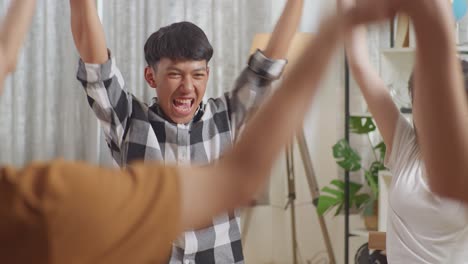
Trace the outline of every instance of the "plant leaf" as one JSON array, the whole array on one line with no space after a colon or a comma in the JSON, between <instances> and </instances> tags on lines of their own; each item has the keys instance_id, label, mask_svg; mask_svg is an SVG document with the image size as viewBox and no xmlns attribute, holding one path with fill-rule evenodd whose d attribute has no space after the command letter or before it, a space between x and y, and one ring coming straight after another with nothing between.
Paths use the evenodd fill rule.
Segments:
<instances>
[{"instance_id":1,"label":"plant leaf","mask_svg":"<svg viewBox=\"0 0 468 264\"><path fill-rule=\"evenodd\" d=\"M337 179L331 181L331 185L337 188L337 190L327 186L322 189L322 192L328 193L325 195L320 195L317 206L317 211L320 215L324 215L327 212L334 207L337 207L335 212L335 216L339 214L343 208L344 204L344 196L345 182L341 180ZM354 182L349 181L349 197L350 207L353 207L355 203L357 208L361 207L363 203L369 200L370 196L367 194L356 194L361 190L364 185ZM331 193L332 196L327 195Z\"/></svg>"},{"instance_id":2,"label":"plant leaf","mask_svg":"<svg viewBox=\"0 0 468 264\"><path fill-rule=\"evenodd\" d=\"M334 195L337 199L342 200L344 199L344 192L340 190L335 190L328 187L324 187L322 190L322 192L325 192L329 194Z\"/></svg>"},{"instance_id":3,"label":"plant leaf","mask_svg":"<svg viewBox=\"0 0 468 264\"><path fill-rule=\"evenodd\" d=\"M359 184L354 182L350 182L349 197L350 203L350 207L352 207L354 202L355 202L355 197L356 195L362 187L362 184Z\"/></svg>"},{"instance_id":4,"label":"plant leaf","mask_svg":"<svg viewBox=\"0 0 468 264\"><path fill-rule=\"evenodd\" d=\"M349 125L350 131L351 133L360 134L366 134L372 132L376 130L376 126L373 121L372 117L356 116L351 116L349 120Z\"/></svg>"},{"instance_id":5,"label":"plant leaf","mask_svg":"<svg viewBox=\"0 0 468 264\"><path fill-rule=\"evenodd\" d=\"M382 170L385 170L386 168L382 162L380 161L374 161L371 165L369 169L373 176L378 177L378 172Z\"/></svg>"},{"instance_id":6,"label":"plant leaf","mask_svg":"<svg viewBox=\"0 0 468 264\"><path fill-rule=\"evenodd\" d=\"M339 200L335 198L329 196L321 195L319 198L317 207L317 211L319 215L323 215L330 209L335 206L339 203Z\"/></svg>"},{"instance_id":7,"label":"plant leaf","mask_svg":"<svg viewBox=\"0 0 468 264\"><path fill-rule=\"evenodd\" d=\"M378 194L378 186L379 182L378 179L378 175L379 171L384 170L386 169L383 163L379 161L374 161L371 165L368 171L365 172L365 178L368 185L370 186L373 193L376 198Z\"/></svg>"},{"instance_id":8,"label":"plant leaf","mask_svg":"<svg viewBox=\"0 0 468 264\"><path fill-rule=\"evenodd\" d=\"M356 195L354 200L355 200L356 207L359 209L361 209L362 205L366 204L367 203L371 200L371 197L367 194L363 193L365 194L362 194Z\"/></svg>"},{"instance_id":9,"label":"plant leaf","mask_svg":"<svg viewBox=\"0 0 468 264\"><path fill-rule=\"evenodd\" d=\"M337 210L335 212L334 216L338 216L340 213L344 205L342 202L337 208Z\"/></svg>"},{"instance_id":10,"label":"plant leaf","mask_svg":"<svg viewBox=\"0 0 468 264\"><path fill-rule=\"evenodd\" d=\"M350 196L354 196L363 186L363 185L358 183L352 182L350 180Z\"/></svg>"},{"instance_id":11,"label":"plant leaf","mask_svg":"<svg viewBox=\"0 0 468 264\"><path fill-rule=\"evenodd\" d=\"M379 196L378 195L378 184L377 180L373 174L369 171L365 171L365 177L369 185L374 196L375 197Z\"/></svg>"},{"instance_id":12,"label":"plant leaf","mask_svg":"<svg viewBox=\"0 0 468 264\"><path fill-rule=\"evenodd\" d=\"M355 195L363 186L362 184L357 183L350 181L349 184L349 195L351 201ZM333 180L332 179L331 184L337 187L339 192L340 192L342 198L344 199L345 182L341 180ZM327 188L326 186L324 189Z\"/></svg>"},{"instance_id":13,"label":"plant leaf","mask_svg":"<svg viewBox=\"0 0 468 264\"><path fill-rule=\"evenodd\" d=\"M353 150L345 139L342 139L333 146L333 154L336 161L339 166L344 169L348 171L357 171L362 168L360 163L361 159L357 152Z\"/></svg>"},{"instance_id":14,"label":"plant leaf","mask_svg":"<svg viewBox=\"0 0 468 264\"><path fill-rule=\"evenodd\" d=\"M335 186L340 190L344 192L345 186L345 185L344 181L340 180L333 180L332 179L331 184Z\"/></svg>"},{"instance_id":15,"label":"plant leaf","mask_svg":"<svg viewBox=\"0 0 468 264\"><path fill-rule=\"evenodd\" d=\"M386 146L384 142L383 141L378 144L378 145L374 147L374 149L379 151L380 156L380 160L382 163L385 159L386 150Z\"/></svg>"}]
</instances>

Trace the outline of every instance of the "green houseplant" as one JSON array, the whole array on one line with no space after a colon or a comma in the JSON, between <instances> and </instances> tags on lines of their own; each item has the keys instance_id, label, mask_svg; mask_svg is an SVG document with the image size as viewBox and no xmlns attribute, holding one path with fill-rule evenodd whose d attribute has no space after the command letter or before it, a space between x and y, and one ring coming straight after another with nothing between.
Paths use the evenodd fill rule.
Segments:
<instances>
[{"instance_id":1,"label":"green houseplant","mask_svg":"<svg viewBox=\"0 0 468 264\"><path fill-rule=\"evenodd\" d=\"M344 170L350 172L362 172L367 184L371 190L370 194L361 192L364 185L356 182L350 182L349 197L350 207L358 210L362 212L364 216L369 215L376 215L376 208L378 193L378 172L385 169L384 162L386 147L383 141L374 146L371 141L370 134L376 130L376 125L371 117L361 116L351 116L349 121L350 132L354 134L367 136L374 159L368 168L363 168L361 158L357 151L354 150L345 139L340 140L332 148L334 157L338 165ZM320 215L323 215L335 208L335 216L339 214L342 210L345 202L344 195L345 182L340 179L335 179L327 186L322 189L322 193L318 200L317 210Z\"/></svg>"}]
</instances>

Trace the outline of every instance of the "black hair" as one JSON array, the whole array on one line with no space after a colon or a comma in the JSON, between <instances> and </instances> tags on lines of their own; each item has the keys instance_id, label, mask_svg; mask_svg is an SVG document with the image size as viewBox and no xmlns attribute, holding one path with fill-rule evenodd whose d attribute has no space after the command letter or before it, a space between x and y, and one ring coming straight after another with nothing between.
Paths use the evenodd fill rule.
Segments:
<instances>
[{"instance_id":1,"label":"black hair","mask_svg":"<svg viewBox=\"0 0 468 264\"><path fill-rule=\"evenodd\" d=\"M149 37L144 47L145 59L149 66L156 66L159 61L163 58L168 58L174 60L191 60L198 61L205 60L209 62L213 54L213 49L204 31L194 24L189 22L178 22L161 28Z\"/></svg>"}]
</instances>

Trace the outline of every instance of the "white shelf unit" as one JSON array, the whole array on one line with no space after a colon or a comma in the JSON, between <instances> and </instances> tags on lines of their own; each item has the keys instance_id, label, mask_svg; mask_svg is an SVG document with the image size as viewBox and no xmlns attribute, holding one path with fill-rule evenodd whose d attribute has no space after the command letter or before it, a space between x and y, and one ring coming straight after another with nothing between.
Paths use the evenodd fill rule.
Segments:
<instances>
[{"instance_id":1,"label":"white shelf unit","mask_svg":"<svg viewBox=\"0 0 468 264\"><path fill-rule=\"evenodd\" d=\"M414 53L415 49L414 47L406 47L404 48L387 48L381 49L381 53ZM462 45L464 46L457 46L457 51L461 54L463 54L468 53L468 46L466 45Z\"/></svg>"},{"instance_id":2,"label":"white shelf unit","mask_svg":"<svg viewBox=\"0 0 468 264\"><path fill-rule=\"evenodd\" d=\"M379 186L378 209L378 231L382 232L386 232L387 226L388 196L392 181L392 175L390 171L380 171L378 176L379 180ZM350 234L355 236L369 238L369 231L364 228L356 228L350 230Z\"/></svg>"},{"instance_id":3,"label":"white shelf unit","mask_svg":"<svg viewBox=\"0 0 468 264\"><path fill-rule=\"evenodd\" d=\"M382 232L386 232L387 226L388 196L391 185L392 179L392 174L388 171L379 171L379 185L378 216L379 214L378 221L378 231ZM358 237L362 237L369 238L369 231L364 228L355 228L350 230L350 234Z\"/></svg>"},{"instance_id":4,"label":"white shelf unit","mask_svg":"<svg viewBox=\"0 0 468 264\"><path fill-rule=\"evenodd\" d=\"M411 108L411 101L408 90L408 82L414 67L415 53L413 48L396 48L392 49L384 49L381 51L380 64L380 75L386 86L389 88L392 95L399 108Z\"/></svg>"},{"instance_id":5,"label":"white shelf unit","mask_svg":"<svg viewBox=\"0 0 468 264\"><path fill-rule=\"evenodd\" d=\"M415 48L410 47L408 48L393 48L381 49L380 56L380 75L385 84L390 90L395 101L400 109L404 108L411 109L411 101L408 90L408 83L414 67L415 57ZM458 46L457 49L460 59L467 60L468 62L468 46ZM410 115L405 116L411 121L412 116Z\"/></svg>"},{"instance_id":6,"label":"white shelf unit","mask_svg":"<svg viewBox=\"0 0 468 264\"><path fill-rule=\"evenodd\" d=\"M382 232L386 232L387 222L388 200L388 196L392 181L392 174L388 171L380 171L379 174L379 191L378 214L379 216L378 221L378 231Z\"/></svg>"}]
</instances>

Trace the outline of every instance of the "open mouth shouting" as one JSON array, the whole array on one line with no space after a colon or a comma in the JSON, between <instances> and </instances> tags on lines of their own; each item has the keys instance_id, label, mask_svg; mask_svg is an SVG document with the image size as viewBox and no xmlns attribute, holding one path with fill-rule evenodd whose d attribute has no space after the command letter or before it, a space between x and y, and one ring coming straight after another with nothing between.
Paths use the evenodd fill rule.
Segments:
<instances>
[{"instance_id":1,"label":"open mouth shouting","mask_svg":"<svg viewBox=\"0 0 468 264\"><path fill-rule=\"evenodd\" d=\"M180 98L173 99L172 103L173 109L174 114L179 117L186 117L190 115L193 111L195 99L194 98L182 97L178 97Z\"/></svg>"}]
</instances>

